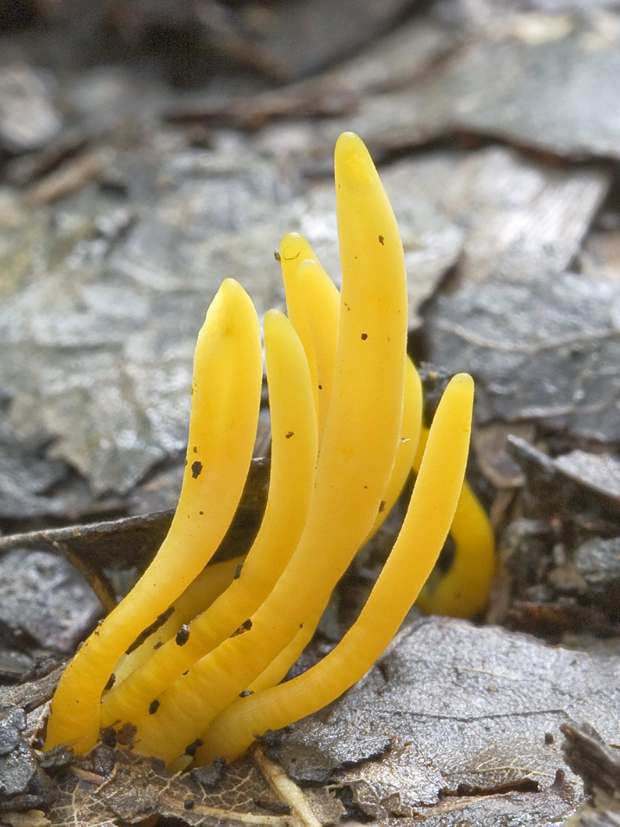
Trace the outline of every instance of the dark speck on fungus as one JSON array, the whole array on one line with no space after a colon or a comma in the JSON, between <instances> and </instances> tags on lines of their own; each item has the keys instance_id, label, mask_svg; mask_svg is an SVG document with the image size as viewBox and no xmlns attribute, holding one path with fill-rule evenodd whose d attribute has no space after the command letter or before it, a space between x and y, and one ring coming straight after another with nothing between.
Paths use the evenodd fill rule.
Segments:
<instances>
[{"instance_id":1,"label":"dark speck on fungus","mask_svg":"<svg viewBox=\"0 0 620 827\"><path fill-rule=\"evenodd\" d=\"M379 234L378 239L380 244L383 245L384 245L384 236L380 235Z\"/></svg>"},{"instance_id":2,"label":"dark speck on fungus","mask_svg":"<svg viewBox=\"0 0 620 827\"><path fill-rule=\"evenodd\" d=\"M248 619L242 623L231 635L231 637L235 637L243 634L248 631L252 629L253 624L251 619Z\"/></svg>"},{"instance_id":3,"label":"dark speck on fungus","mask_svg":"<svg viewBox=\"0 0 620 827\"><path fill-rule=\"evenodd\" d=\"M156 713L161 703L157 700L153 700L149 706L149 714L152 715Z\"/></svg>"},{"instance_id":4,"label":"dark speck on fungus","mask_svg":"<svg viewBox=\"0 0 620 827\"><path fill-rule=\"evenodd\" d=\"M198 748L204 744L203 739L198 738L186 747L185 752L186 755L194 756Z\"/></svg>"},{"instance_id":5,"label":"dark speck on fungus","mask_svg":"<svg viewBox=\"0 0 620 827\"><path fill-rule=\"evenodd\" d=\"M146 627L128 648L125 654L130 654L145 642L147 638L165 624L175 611L174 606L170 606L166 611L159 615L153 623Z\"/></svg>"},{"instance_id":6,"label":"dark speck on fungus","mask_svg":"<svg viewBox=\"0 0 620 827\"><path fill-rule=\"evenodd\" d=\"M288 439L290 439L293 435L294 437L294 431L288 431L286 434L285 438Z\"/></svg>"},{"instance_id":7,"label":"dark speck on fungus","mask_svg":"<svg viewBox=\"0 0 620 827\"><path fill-rule=\"evenodd\" d=\"M368 337L368 334L366 333L362 333L361 335L361 339L362 341L366 341Z\"/></svg>"},{"instance_id":8,"label":"dark speck on fungus","mask_svg":"<svg viewBox=\"0 0 620 827\"><path fill-rule=\"evenodd\" d=\"M194 479L198 478L202 471L203 467L202 463L200 461L196 461L191 465L192 475Z\"/></svg>"},{"instance_id":9,"label":"dark speck on fungus","mask_svg":"<svg viewBox=\"0 0 620 827\"><path fill-rule=\"evenodd\" d=\"M178 630L175 639L177 646L182 646L186 644L189 639L190 633L189 625L185 624Z\"/></svg>"}]
</instances>

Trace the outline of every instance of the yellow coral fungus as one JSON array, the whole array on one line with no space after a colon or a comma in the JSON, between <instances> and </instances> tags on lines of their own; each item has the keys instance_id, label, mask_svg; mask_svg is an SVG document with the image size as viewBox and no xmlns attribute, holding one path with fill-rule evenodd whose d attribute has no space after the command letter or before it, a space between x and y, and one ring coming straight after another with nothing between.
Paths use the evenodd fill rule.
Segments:
<instances>
[{"instance_id":1,"label":"yellow coral fungus","mask_svg":"<svg viewBox=\"0 0 620 827\"><path fill-rule=\"evenodd\" d=\"M470 494L461 495L469 441L474 383L465 374L454 378L442 398L420 462L414 461L421 425L421 387L417 372L407 356L407 295L402 245L393 212L365 146L357 136L345 132L337 142L335 157L336 192L343 286L339 293L302 237L291 233L282 240L281 258L289 318L274 310L265 315L264 331L272 433L272 464L267 505L261 528L245 560L204 569L232 519L248 469L257 422L261 364L257 316L248 297L236 281L225 281L210 308L196 348L194 386L186 469L178 509L167 539L142 579L81 648L63 676L52 703L46 748L65 743L82 753L95 744L101 727L129 723L135 727L134 749L172 763L187 753L202 762L221 756L232 759L248 746L255 734L290 723L333 700L364 674L386 647L427 578L441 550L459 502L461 518L455 541L467 547L463 532L478 531L483 518ZM279 684L312 635L333 588L364 541L375 532L396 499L413 465L418 473L407 514L389 559L356 623L331 654L298 679ZM475 606L481 607L485 595L467 580L460 565L453 576L475 591ZM160 627L148 637L144 631L168 610ZM469 546L464 568L469 571L473 554Z\"/></svg>"}]
</instances>

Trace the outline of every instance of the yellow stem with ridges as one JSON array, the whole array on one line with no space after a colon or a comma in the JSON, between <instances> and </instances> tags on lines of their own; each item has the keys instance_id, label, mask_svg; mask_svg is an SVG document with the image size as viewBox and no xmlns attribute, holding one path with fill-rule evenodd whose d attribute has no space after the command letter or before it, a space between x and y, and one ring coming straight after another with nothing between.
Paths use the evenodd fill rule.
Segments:
<instances>
[{"instance_id":1,"label":"yellow stem with ridges","mask_svg":"<svg viewBox=\"0 0 620 827\"><path fill-rule=\"evenodd\" d=\"M188 623L204 610L230 585L237 570L244 561L244 555L232 559L211 564L207 566L173 603L171 616L139 646L128 654L122 656L114 669L114 685L118 685L136 669L146 662L163 643L173 637L183 625Z\"/></svg>"},{"instance_id":2,"label":"yellow stem with ridges","mask_svg":"<svg viewBox=\"0 0 620 827\"><path fill-rule=\"evenodd\" d=\"M119 604L82 646L63 674L52 702L45 749L66 743L82 754L94 746L99 736L99 706L102 692L119 658L145 628L149 626L175 600L206 565L226 532L239 501L250 464L257 426L262 378L262 355L258 318L252 302L240 285L230 278L223 282L210 307L197 341L194 365L193 398L185 473L178 506L167 536L154 560L126 599Z\"/></svg>"},{"instance_id":3,"label":"yellow stem with ridges","mask_svg":"<svg viewBox=\"0 0 620 827\"><path fill-rule=\"evenodd\" d=\"M435 564L449 530L461 492L468 455L473 399L473 382L467 374L459 374L450 382L437 409L405 520L391 553L358 619L337 646L321 662L293 680L235 701L213 722L196 757L204 764L218 757L232 760L250 745L256 734L261 735L269 729L279 729L327 705L363 676L387 647Z\"/></svg>"},{"instance_id":4,"label":"yellow stem with ridges","mask_svg":"<svg viewBox=\"0 0 620 827\"><path fill-rule=\"evenodd\" d=\"M326 606L322 604L310 614L293 639L274 659L268 666L252 683L248 688L253 692L257 692L275 685L284 679L292 667L297 661L305 648L311 640L314 634Z\"/></svg>"},{"instance_id":5,"label":"yellow stem with ridges","mask_svg":"<svg viewBox=\"0 0 620 827\"><path fill-rule=\"evenodd\" d=\"M191 622L181 646L172 638L153 652L149 660L105 696L101 709L101 723L104 728L117 722L133 721L138 714L148 712L152 701L199 659L236 631L253 614L270 592L295 550L305 524L312 492L317 458L317 426L308 367L301 343L287 316L273 309L264 316L265 352L269 387L272 436L272 452L270 482L266 510L258 533L238 576L215 602Z\"/></svg>"}]
</instances>

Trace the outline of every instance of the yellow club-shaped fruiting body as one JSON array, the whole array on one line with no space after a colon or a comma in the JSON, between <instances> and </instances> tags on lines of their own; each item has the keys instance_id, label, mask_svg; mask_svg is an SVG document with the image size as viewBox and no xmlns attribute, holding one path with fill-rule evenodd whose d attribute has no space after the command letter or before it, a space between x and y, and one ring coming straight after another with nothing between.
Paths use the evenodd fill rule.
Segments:
<instances>
[{"instance_id":1,"label":"yellow club-shaped fruiting body","mask_svg":"<svg viewBox=\"0 0 620 827\"><path fill-rule=\"evenodd\" d=\"M170 530L154 560L128 596L106 618L82 646L63 674L52 702L46 742L47 748L64 743L83 753L94 746L99 737L101 696L118 660L141 633L162 615L204 568L222 540L237 507L250 464L258 419L262 376L262 355L258 317L249 297L237 282L227 278L222 284L208 311L196 345L190 423L186 464L181 494Z\"/></svg>"},{"instance_id":2,"label":"yellow club-shaped fruiting body","mask_svg":"<svg viewBox=\"0 0 620 827\"><path fill-rule=\"evenodd\" d=\"M417 371L407 356L407 297L403 250L393 213L367 149L358 137L347 132L338 139L335 156L336 195L343 285L339 292L304 239L295 233L283 237L280 256L289 316L270 310L263 321L272 435L270 486L262 525L246 557L206 567L231 521L247 474L256 433L262 369L258 321L250 299L236 282L226 279L212 303L197 343L186 469L178 509L164 544L140 581L81 648L63 676L53 700L45 748L64 743L83 753L96 743L101 727L133 725L135 751L163 758L172 767L238 756L258 734L290 723L332 701L361 677L387 646L431 572L454 518L455 564L441 585L425 598L431 611L440 604L462 615L485 607L494 549L487 519L470 490L463 487L471 424L473 383L467 375L454 376L443 397L429 432L422 428L422 391ZM357 621L329 656L297 679L280 683L312 635L334 587L361 545L377 530L397 498L412 468L418 475L403 525L385 567Z\"/></svg>"}]
</instances>

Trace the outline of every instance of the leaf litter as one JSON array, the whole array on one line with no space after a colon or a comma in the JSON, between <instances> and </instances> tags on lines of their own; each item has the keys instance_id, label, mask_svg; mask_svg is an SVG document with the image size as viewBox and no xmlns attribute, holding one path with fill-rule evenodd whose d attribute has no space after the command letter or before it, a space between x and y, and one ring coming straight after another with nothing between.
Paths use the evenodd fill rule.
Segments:
<instances>
[{"instance_id":1,"label":"leaf litter","mask_svg":"<svg viewBox=\"0 0 620 827\"><path fill-rule=\"evenodd\" d=\"M335 132L358 127L383 165L386 182L405 223L410 266L426 276L410 320L421 328L415 341L441 370L472 369L478 382L479 417L488 438L474 482L491 507L502 541L498 584L487 616L564 645L555 648L506 630L432 618L414 623L356 688L326 710L264 740L263 747L232 766L170 779L156 761L134 757L123 747L103 746L85 759L40 754L38 736L58 673L48 658L84 635L93 618L91 608L45 640L32 641L22 629L0 629L0 641L31 682L4 690L0 699L0 820L8 824L114 824L141 821L154 813L185 824L330 824L344 817L412 825L548 825L564 822L593 790L592 760L605 781L594 802L614 815L613 747L618 741L618 518L617 290L613 281L617 208L609 201L605 222L595 226L597 211L612 189L613 168L599 159L618 158L618 130L609 106L619 53L611 16L544 20L512 4L507 15L484 17L484 6L444 1L442 13L413 21L373 47L366 75L363 54L319 78L318 95L310 80L258 103L250 137L198 123L115 132L114 119L138 88L102 71L76 80L67 98L24 66L17 91L42 115L18 135L2 122L4 150L32 163L30 176L11 163L0 197L3 343L0 449L0 513L26 533L0 539L5 561L43 544L82 562L93 583L145 563L169 517L41 531L41 518L70 522L98 508L132 513L132 502L152 501L136 484L182 448L186 414L179 402L189 381L192 333L205 300L205 272L213 284L230 271L250 273L267 307L280 299L269 259L283 221L302 222L327 263L335 258L334 240L325 231L325 193L320 177ZM250 504L230 548L246 544L261 514L258 501ZM96 175L67 176L102 142ZM569 755L568 770L561 753L562 733L588 757L587 767ZM21 200L20 186L41 181L40 208ZM90 127L74 135L64 112L79 112ZM449 272L452 278L442 299L420 309ZM466 18L466 34L442 22L456 12ZM142 95L150 107L166 98L155 86ZM444 143L411 153L411 147L432 138ZM491 134L520 147L485 145ZM506 443L513 425L522 439ZM306 178L292 171L300 159ZM124 427L120 445L109 439ZM417 43L414 63L405 59Z\"/></svg>"}]
</instances>

